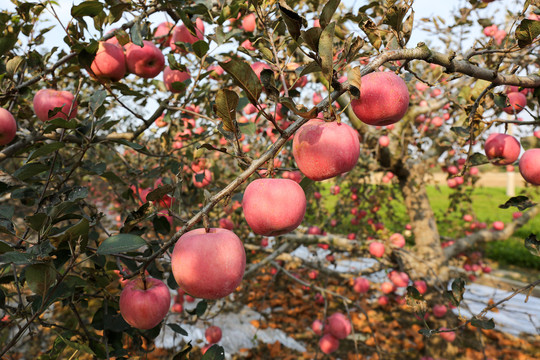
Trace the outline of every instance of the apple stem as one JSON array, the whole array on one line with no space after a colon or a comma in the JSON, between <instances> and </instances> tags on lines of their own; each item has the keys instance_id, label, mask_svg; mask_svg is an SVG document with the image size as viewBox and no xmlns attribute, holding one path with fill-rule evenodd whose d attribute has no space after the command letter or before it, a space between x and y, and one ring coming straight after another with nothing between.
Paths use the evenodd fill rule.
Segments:
<instances>
[{"instance_id":1,"label":"apple stem","mask_svg":"<svg viewBox=\"0 0 540 360\"><path fill-rule=\"evenodd\" d=\"M209 221L208 216L207 214L203 214L203 223L205 230L206 233L209 233L210 231Z\"/></svg>"},{"instance_id":2,"label":"apple stem","mask_svg":"<svg viewBox=\"0 0 540 360\"><path fill-rule=\"evenodd\" d=\"M146 278L144 274L144 271L141 276L143 283L143 287L146 292L147 289L147 285Z\"/></svg>"}]
</instances>

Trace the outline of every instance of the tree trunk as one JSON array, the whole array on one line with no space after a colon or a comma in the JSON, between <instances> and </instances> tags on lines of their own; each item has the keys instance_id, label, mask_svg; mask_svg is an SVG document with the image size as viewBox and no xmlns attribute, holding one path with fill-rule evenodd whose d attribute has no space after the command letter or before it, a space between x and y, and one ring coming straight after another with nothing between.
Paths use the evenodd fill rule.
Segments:
<instances>
[{"instance_id":1,"label":"tree trunk","mask_svg":"<svg viewBox=\"0 0 540 360\"><path fill-rule=\"evenodd\" d=\"M410 164L400 163L396 172L404 199L405 205L410 218L410 223L415 241L415 253L402 252L402 259L407 270L410 271L413 278L425 278L434 282L436 276L441 281L447 280L447 271L443 265L445 258L440 242L440 238L435 217L428 198L424 178L426 169L424 163Z\"/></svg>"}]
</instances>

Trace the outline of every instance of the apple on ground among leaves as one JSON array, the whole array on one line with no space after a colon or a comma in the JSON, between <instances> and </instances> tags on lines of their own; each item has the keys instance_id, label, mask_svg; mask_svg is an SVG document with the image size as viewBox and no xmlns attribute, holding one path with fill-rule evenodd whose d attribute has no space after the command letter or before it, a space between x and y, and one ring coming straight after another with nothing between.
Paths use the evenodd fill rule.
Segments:
<instances>
[{"instance_id":1,"label":"apple on ground among leaves","mask_svg":"<svg viewBox=\"0 0 540 360\"><path fill-rule=\"evenodd\" d=\"M389 239L392 245L399 248L403 248L405 245L405 239L403 235L399 233L395 233L391 235Z\"/></svg>"},{"instance_id":2,"label":"apple on ground among leaves","mask_svg":"<svg viewBox=\"0 0 540 360\"><path fill-rule=\"evenodd\" d=\"M323 325L322 321L318 320L314 320L311 326L311 328L317 336L318 335L322 335L323 331Z\"/></svg>"},{"instance_id":3,"label":"apple on ground among leaves","mask_svg":"<svg viewBox=\"0 0 540 360\"><path fill-rule=\"evenodd\" d=\"M436 304L438 305L434 305L433 310L434 317L441 318L445 316L447 312L447 308L446 306L441 304Z\"/></svg>"},{"instance_id":4,"label":"apple on ground among leaves","mask_svg":"<svg viewBox=\"0 0 540 360\"><path fill-rule=\"evenodd\" d=\"M144 330L153 328L159 324L165 317L169 309L171 301L170 293L168 288L161 280L147 277L145 284L142 278L137 278L128 282L122 291L119 302L120 312L125 321L133 327Z\"/></svg>"},{"instance_id":5,"label":"apple on ground among leaves","mask_svg":"<svg viewBox=\"0 0 540 360\"><path fill-rule=\"evenodd\" d=\"M452 342L455 340L456 336L455 332L453 331L446 331L439 333L441 337L442 338L448 342ZM440 330L449 330L449 329L445 327L441 327Z\"/></svg>"},{"instance_id":6,"label":"apple on ground among leaves","mask_svg":"<svg viewBox=\"0 0 540 360\"><path fill-rule=\"evenodd\" d=\"M104 80L118 81L123 78L126 72L126 61L123 49L120 45L104 42L100 42L99 45L98 50L90 68L91 70L97 78Z\"/></svg>"},{"instance_id":7,"label":"apple on ground among leaves","mask_svg":"<svg viewBox=\"0 0 540 360\"><path fill-rule=\"evenodd\" d=\"M5 145L9 143L14 139L16 135L17 125L16 121L12 114L7 110L1 107L0 108L0 145Z\"/></svg>"},{"instance_id":8,"label":"apple on ground among leaves","mask_svg":"<svg viewBox=\"0 0 540 360\"><path fill-rule=\"evenodd\" d=\"M369 292L370 284L369 280L363 277L359 277L354 280L353 289L355 292L360 293L365 293Z\"/></svg>"},{"instance_id":9,"label":"apple on ground among leaves","mask_svg":"<svg viewBox=\"0 0 540 360\"><path fill-rule=\"evenodd\" d=\"M178 87L174 84L177 82L183 83L192 77L188 71L173 70L167 65L163 71L163 81L167 89L173 93L180 93L184 92L185 88L183 85Z\"/></svg>"},{"instance_id":10,"label":"apple on ground among leaves","mask_svg":"<svg viewBox=\"0 0 540 360\"><path fill-rule=\"evenodd\" d=\"M370 254L376 257L381 257L383 256L385 251L385 245L379 242L372 242L369 246L369 250Z\"/></svg>"},{"instance_id":11,"label":"apple on ground among leaves","mask_svg":"<svg viewBox=\"0 0 540 360\"><path fill-rule=\"evenodd\" d=\"M74 95L67 91L59 91L52 89L40 89L35 95L33 99L33 107L37 117L43 121L48 121L57 118L68 120L68 112L69 114L69 119L73 119L77 115L78 105L77 101L74 101ZM49 111L52 111L56 108L63 108L57 113L49 117Z\"/></svg>"},{"instance_id":12,"label":"apple on ground among leaves","mask_svg":"<svg viewBox=\"0 0 540 360\"><path fill-rule=\"evenodd\" d=\"M326 122L320 119L311 119L300 128L295 135L293 141L293 156L301 172L310 179L317 181L328 179L349 171L353 169L358 160L360 149L358 134L353 128L344 123L330 122Z\"/></svg>"},{"instance_id":13,"label":"apple on ground among leaves","mask_svg":"<svg viewBox=\"0 0 540 360\"><path fill-rule=\"evenodd\" d=\"M267 236L275 236L287 233L297 228L303 220L306 208L306 201L305 194L301 186L292 180L286 179L257 179L250 183L244 192L242 206L244 215L247 222L255 234Z\"/></svg>"},{"instance_id":14,"label":"apple on ground among leaves","mask_svg":"<svg viewBox=\"0 0 540 360\"><path fill-rule=\"evenodd\" d=\"M222 331L220 327L216 326L211 326L205 330L205 337L209 344L214 344L220 341L222 337Z\"/></svg>"},{"instance_id":15,"label":"apple on ground among leaves","mask_svg":"<svg viewBox=\"0 0 540 360\"><path fill-rule=\"evenodd\" d=\"M192 296L205 299L217 299L222 298L232 293L241 282L244 274L246 263L246 255L242 242L232 231L218 228L210 228L208 233L203 227L188 232L181 236L175 245L171 260L172 271L175 279L180 288Z\"/></svg>"},{"instance_id":16,"label":"apple on ground among leaves","mask_svg":"<svg viewBox=\"0 0 540 360\"><path fill-rule=\"evenodd\" d=\"M533 148L535 149L530 149L524 152L519 162L519 170L523 178L529 183L535 185L540 185L540 148Z\"/></svg>"},{"instance_id":17,"label":"apple on ground among leaves","mask_svg":"<svg viewBox=\"0 0 540 360\"><path fill-rule=\"evenodd\" d=\"M163 71L165 64L164 55L151 41L143 40L143 47L130 43L126 45L126 54L125 52L127 69L138 76L144 78L153 78Z\"/></svg>"},{"instance_id":18,"label":"apple on ground among leaves","mask_svg":"<svg viewBox=\"0 0 540 360\"><path fill-rule=\"evenodd\" d=\"M373 72L361 78L360 98L352 100L351 105L354 112L359 119L366 124L380 126L393 124L402 119L408 109L409 103L409 94L407 86L402 78L392 72Z\"/></svg>"},{"instance_id":19,"label":"apple on ground among leaves","mask_svg":"<svg viewBox=\"0 0 540 360\"><path fill-rule=\"evenodd\" d=\"M343 313L337 312L327 318L327 324L325 327L325 332L327 332L333 336L338 339L345 339L352 331L352 327L351 323L347 317Z\"/></svg>"},{"instance_id":20,"label":"apple on ground among leaves","mask_svg":"<svg viewBox=\"0 0 540 360\"><path fill-rule=\"evenodd\" d=\"M388 294L392 293L395 289L395 287L393 283L388 281L386 281L381 284L381 290L384 294Z\"/></svg>"},{"instance_id":21,"label":"apple on ground among leaves","mask_svg":"<svg viewBox=\"0 0 540 360\"><path fill-rule=\"evenodd\" d=\"M427 292L427 285L425 281L421 280L417 280L415 281L414 282L414 286L419 292L419 293L423 295L424 294Z\"/></svg>"},{"instance_id":22,"label":"apple on ground among leaves","mask_svg":"<svg viewBox=\"0 0 540 360\"><path fill-rule=\"evenodd\" d=\"M500 158L498 160L491 162L496 165L506 165L511 164L518 159L521 149L520 144L517 139L510 135L503 134L499 133L492 133L488 138L485 143L484 147L486 155L490 160Z\"/></svg>"},{"instance_id":23,"label":"apple on ground among leaves","mask_svg":"<svg viewBox=\"0 0 540 360\"><path fill-rule=\"evenodd\" d=\"M339 347L339 340L330 334L324 334L319 341L319 346L322 352L326 354L329 354L336 351Z\"/></svg>"}]
</instances>

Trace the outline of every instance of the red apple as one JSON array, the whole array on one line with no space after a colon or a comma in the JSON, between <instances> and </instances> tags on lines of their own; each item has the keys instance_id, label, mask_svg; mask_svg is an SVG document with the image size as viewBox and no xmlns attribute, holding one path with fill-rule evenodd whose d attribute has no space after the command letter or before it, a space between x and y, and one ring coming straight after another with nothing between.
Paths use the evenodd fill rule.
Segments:
<instances>
[{"instance_id":1,"label":"red apple","mask_svg":"<svg viewBox=\"0 0 540 360\"><path fill-rule=\"evenodd\" d=\"M209 344L214 344L220 341L222 337L222 331L220 327L216 326L211 326L205 330L205 337Z\"/></svg>"},{"instance_id":2,"label":"red apple","mask_svg":"<svg viewBox=\"0 0 540 360\"><path fill-rule=\"evenodd\" d=\"M393 246L400 248L403 248L405 245L405 239L403 235L399 233L395 233L391 235L389 239Z\"/></svg>"},{"instance_id":3,"label":"red apple","mask_svg":"<svg viewBox=\"0 0 540 360\"><path fill-rule=\"evenodd\" d=\"M421 280L417 280L415 281L414 282L414 286L419 292L419 293L423 295L424 294L427 292L427 285L425 281Z\"/></svg>"},{"instance_id":4,"label":"red apple","mask_svg":"<svg viewBox=\"0 0 540 360\"><path fill-rule=\"evenodd\" d=\"M192 35L185 25L181 25L174 28L171 39L170 44L171 50L174 51L179 50L175 43L180 42L192 44L200 40L204 40L204 31L205 33L204 23L201 18L197 18L195 22L196 36Z\"/></svg>"},{"instance_id":5,"label":"red apple","mask_svg":"<svg viewBox=\"0 0 540 360\"><path fill-rule=\"evenodd\" d=\"M372 242L369 246L369 251L371 255L377 257L381 257L383 256L385 251L385 245L379 242Z\"/></svg>"},{"instance_id":6,"label":"red apple","mask_svg":"<svg viewBox=\"0 0 540 360\"><path fill-rule=\"evenodd\" d=\"M348 318L343 314L338 312L330 316L327 320L327 324L324 331L330 333L334 337L338 339L344 339L350 334L352 330L352 326Z\"/></svg>"},{"instance_id":7,"label":"red apple","mask_svg":"<svg viewBox=\"0 0 540 360\"><path fill-rule=\"evenodd\" d=\"M381 284L381 290L384 294L388 294L392 293L395 289L395 287L393 283L386 281Z\"/></svg>"},{"instance_id":8,"label":"red apple","mask_svg":"<svg viewBox=\"0 0 540 360\"><path fill-rule=\"evenodd\" d=\"M367 293L370 287L370 283L368 279L361 277L359 277L354 280L353 290L358 293Z\"/></svg>"},{"instance_id":9,"label":"red apple","mask_svg":"<svg viewBox=\"0 0 540 360\"><path fill-rule=\"evenodd\" d=\"M274 236L287 233L297 228L303 220L306 208L306 200L304 191L296 182L288 179L257 179L249 184L244 193L242 205L245 218L248 224L255 234L267 236Z\"/></svg>"},{"instance_id":10,"label":"red apple","mask_svg":"<svg viewBox=\"0 0 540 360\"><path fill-rule=\"evenodd\" d=\"M322 321L318 320L314 320L311 326L312 330L314 331L316 335L322 335L323 331L323 325Z\"/></svg>"},{"instance_id":11,"label":"red apple","mask_svg":"<svg viewBox=\"0 0 540 360\"><path fill-rule=\"evenodd\" d=\"M154 78L165 68L165 60L161 51L150 41L144 40L143 42L143 46L141 47L132 43L126 45L126 63L129 71L143 78Z\"/></svg>"},{"instance_id":12,"label":"red apple","mask_svg":"<svg viewBox=\"0 0 540 360\"><path fill-rule=\"evenodd\" d=\"M119 302L120 312L125 321L132 326L136 328L145 330L154 328L163 320L169 309L171 301L170 292L166 285L160 280L152 278L146 278L146 286L141 278L137 278L128 282L121 293Z\"/></svg>"},{"instance_id":13,"label":"red apple","mask_svg":"<svg viewBox=\"0 0 540 360\"><path fill-rule=\"evenodd\" d=\"M440 333L441 338L442 338L448 342L452 342L455 340L456 336L455 332L453 331L446 331ZM449 330L445 327L443 327L439 329L442 330Z\"/></svg>"},{"instance_id":14,"label":"red apple","mask_svg":"<svg viewBox=\"0 0 540 360\"><path fill-rule=\"evenodd\" d=\"M499 158L501 159L492 162L493 164L498 165L507 165L512 163L518 159L521 150L520 145L517 139L512 136L500 133L492 133L488 138L485 143L485 153L489 160Z\"/></svg>"},{"instance_id":15,"label":"red apple","mask_svg":"<svg viewBox=\"0 0 540 360\"><path fill-rule=\"evenodd\" d=\"M180 288L192 296L207 299L217 299L225 297L234 291L240 284L244 274L246 263L246 254L241 240L232 232L226 229L210 228L208 234L203 227L188 232L181 236L175 246L171 259L172 271L175 279Z\"/></svg>"},{"instance_id":16,"label":"red apple","mask_svg":"<svg viewBox=\"0 0 540 360\"><path fill-rule=\"evenodd\" d=\"M268 64L261 62L256 62L251 65L251 67L252 69L260 80L260 76L262 71L265 69L271 70L271 68Z\"/></svg>"},{"instance_id":17,"label":"red apple","mask_svg":"<svg viewBox=\"0 0 540 360\"><path fill-rule=\"evenodd\" d=\"M227 218L222 218L219 220L219 224L220 228L223 228L229 230L233 230L234 228L234 223L231 219Z\"/></svg>"},{"instance_id":18,"label":"red apple","mask_svg":"<svg viewBox=\"0 0 540 360\"><path fill-rule=\"evenodd\" d=\"M409 283L409 277L406 273L397 271L391 271L389 274L389 278L396 287L407 287Z\"/></svg>"},{"instance_id":19,"label":"red apple","mask_svg":"<svg viewBox=\"0 0 540 360\"><path fill-rule=\"evenodd\" d=\"M210 183L213 179L212 171L211 173L210 170L206 169L203 171L201 171L193 174L192 179L194 186L198 188L202 188L205 187L210 184ZM203 175L204 173L204 177L200 180L196 180L199 176L202 177Z\"/></svg>"},{"instance_id":20,"label":"red apple","mask_svg":"<svg viewBox=\"0 0 540 360\"><path fill-rule=\"evenodd\" d=\"M181 83L191 78L189 71L184 72L179 70L171 70L169 66L166 66L163 72L163 81L167 89L173 93L181 93L186 89L176 89L173 85L176 81Z\"/></svg>"},{"instance_id":21,"label":"red apple","mask_svg":"<svg viewBox=\"0 0 540 360\"><path fill-rule=\"evenodd\" d=\"M535 185L540 185L540 148L533 148L535 149L530 149L524 152L519 162L519 169L522 176L528 183Z\"/></svg>"},{"instance_id":22,"label":"red apple","mask_svg":"<svg viewBox=\"0 0 540 360\"><path fill-rule=\"evenodd\" d=\"M389 301L388 297L383 295L384 296L380 296L377 300L377 301L379 305L384 307L384 306L388 305Z\"/></svg>"},{"instance_id":23,"label":"red apple","mask_svg":"<svg viewBox=\"0 0 540 360\"><path fill-rule=\"evenodd\" d=\"M163 22L159 24L154 33L154 39L157 43L169 45L170 42L172 37L172 29L174 28L174 24L173 24L169 22Z\"/></svg>"},{"instance_id":24,"label":"red apple","mask_svg":"<svg viewBox=\"0 0 540 360\"><path fill-rule=\"evenodd\" d=\"M389 137L385 135L384 135L380 137L378 141L380 146L383 147L387 147L389 145L390 141Z\"/></svg>"},{"instance_id":25,"label":"red apple","mask_svg":"<svg viewBox=\"0 0 540 360\"><path fill-rule=\"evenodd\" d=\"M352 170L356 164L358 160L360 149L358 134L353 128L344 123L330 122L326 122L320 119L311 119L298 130L293 139L293 155L300 170L304 175L313 180L318 181L334 177L338 175Z\"/></svg>"},{"instance_id":26,"label":"red apple","mask_svg":"<svg viewBox=\"0 0 540 360\"><path fill-rule=\"evenodd\" d=\"M351 105L354 112L360 120L367 124L380 126L393 124L402 119L408 109L409 103L409 94L407 86L402 78L391 72L375 72L361 77L360 99L352 100Z\"/></svg>"},{"instance_id":27,"label":"red apple","mask_svg":"<svg viewBox=\"0 0 540 360\"><path fill-rule=\"evenodd\" d=\"M78 104L73 95L67 91L59 91L52 89L40 89L35 95L33 99L33 106L37 117L43 121L48 121L57 118L68 119L68 112L69 114L69 119L73 119L77 114ZM49 112L60 106L62 110L49 118Z\"/></svg>"},{"instance_id":28,"label":"red apple","mask_svg":"<svg viewBox=\"0 0 540 360\"><path fill-rule=\"evenodd\" d=\"M256 26L256 17L254 13L249 13L251 14L246 15L242 21L242 28L247 32L252 32L255 30Z\"/></svg>"},{"instance_id":29,"label":"red apple","mask_svg":"<svg viewBox=\"0 0 540 360\"><path fill-rule=\"evenodd\" d=\"M325 334L319 341L319 346L322 352L326 354L329 354L335 351L339 348L339 340L337 339L333 336L329 334Z\"/></svg>"},{"instance_id":30,"label":"red apple","mask_svg":"<svg viewBox=\"0 0 540 360\"><path fill-rule=\"evenodd\" d=\"M494 230L499 231L503 230L504 228L504 223L501 221L495 221L492 226Z\"/></svg>"},{"instance_id":31,"label":"red apple","mask_svg":"<svg viewBox=\"0 0 540 360\"><path fill-rule=\"evenodd\" d=\"M507 95L508 99L507 103L509 104L507 107L503 108L503 111L509 114L520 113L527 104L527 100L525 95L520 92L512 92L508 94Z\"/></svg>"},{"instance_id":32,"label":"red apple","mask_svg":"<svg viewBox=\"0 0 540 360\"><path fill-rule=\"evenodd\" d=\"M17 128L17 124L15 119L11 113L7 110L1 107L0 108L0 145L5 145L11 142L15 137Z\"/></svg>"},{"instance_id":33,"label":"red apple","mask_svg":"<svg viewBox=\"0 0 540 360\"><path fill-rule=\"evenodd\" d=\"M447 308L446 306L441 304L438 304L433 307L433 313L435 317L440 318L444 317L445 316L447 312Z\"/></svg>"},{"instance_id":34,"label":"red apple","mask_svg":"<svg viewBox=\"0 0 540 360\"><path fill-rule=\"evenodd\" d=\"M121 46L105 42L100 42L96 56L91 65L91 70L97 78L104 80L109 79L112 81L118 81L124 77L126 70L126 62L124 52Z\"/></svg>"}]
</instances>

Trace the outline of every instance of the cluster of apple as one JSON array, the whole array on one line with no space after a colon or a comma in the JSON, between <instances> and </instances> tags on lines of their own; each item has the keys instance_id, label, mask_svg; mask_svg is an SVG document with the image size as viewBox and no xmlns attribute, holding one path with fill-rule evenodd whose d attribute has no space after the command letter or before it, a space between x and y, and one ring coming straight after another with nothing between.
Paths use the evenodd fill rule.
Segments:
<instances>
[{"instance_id":1,"label":"cluster of apple","mask_svg":"<svg viewBox=\"0 0 540 360\"><path fill-rule=\"evenodd\" d=\"M322 336L319 341L319 346L322 352L326 354L329 354L335 351L339 348L339 340L345 339L352 331L352 326L347 316L340 312L336 312L327 318L325 323L319 320L313 322L311 327L316 335Z\"/></svg>"}]
</instances>

